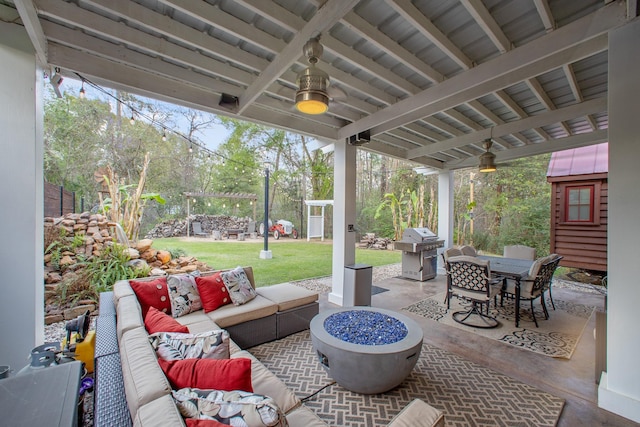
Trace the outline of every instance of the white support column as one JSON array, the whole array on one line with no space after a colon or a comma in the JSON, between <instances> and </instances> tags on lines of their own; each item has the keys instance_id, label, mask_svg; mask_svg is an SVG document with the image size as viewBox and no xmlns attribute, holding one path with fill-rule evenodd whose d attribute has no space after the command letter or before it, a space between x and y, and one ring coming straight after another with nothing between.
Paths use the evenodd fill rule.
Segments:
<instances>
[{"instance_id":1,"label":"white support column","mask_svg":"<svg viewBox=\"0 0 640 427\"><path fill-rule=\"evenodd\" d=\"M30 350L44 341L43 204L43 71L37 64L33 47L23 27L17 25L0 22L0 103L0 127L2 134L0 141L0 174L2 205L0 212L0 233L4 241L0 248L0 260L3 267L3 277L0 283L3 305L0 311L0 336L4 337L0 350L0 365L10 365L14 374L27 364Z\"/></svg>"},{"instance_id":2,"label":"white support column","mask_svg":"<svg viewBox=\"0 0 640 427\"><path fill-rule=\"evenodd\" d=\"M321 219L322 217L321 226L321 241L324 241L325 233L324 223L325 219L325 207L324 204L321 208Z\"/></svg>"},{"instance_id":3,"label":"white support column","mask_svg":"<svg viewBox=\"0 0 640 427\"><path fill-rule=\"evenodd\" d=\"M640 299L636 248L640 237L637 214L640 210L640 195L638 161L640 157L640 133L638 127L638 101L640 97L640 85L637 78L640 73L640 19L609 32L609 74L608 111L609 119L608 226L608 287L607 328L607 368L601 379L598 394L598 403L600 407L640 423L640 366L637 361L640 350L640 330L637 326L638 320L637 312Z\"/></svg>"},{"instance_id":4,"label":"white support column","mask_svg":"<svg viewBox=\"0 0 640 427\"><path fill-rule=\"evenodd\" d=\"M186 223L187 229L187 237L190 237L190 197L187 196L187 219Z\"/></svg>"},{"instance_id":5,"label":"white support column","mask_svg":"<svg viewBox=\"0 0 640 427\"><path fill-rule=\"evenodd\" d=\"M444 171L438 174L438 227L437 234L440 239L445 240L443 248L438 249L439 255L446 249L453 245L454 213L454 177L452 171ZM438 255L438 274L444 274L444 267L442 257Z\"/></svg>"},{"instance_id":6,"label":"white support column","mask_svg":"<svg viewBox=\"0 0 640 427\"><path fill-rule=\"evenodd\" d=\"M355 235L356 199L356 148L343 141L335 143L334 160L334 209L333 232L332 290L328 297L329 302L343 306L344 275L345 265L355 264ZM351 225L351 231L348 230Z\"/></svg>"},{"instance_id":7,"label":"white support column","mask_svg":"<svg viewBox=\"0 0 640 427\"><path fill-rule=\"evenodd\" d=\"M311 218L311 205L307 204L307 241L310 241L310 236Z\"/></svg>"}]
</instances>

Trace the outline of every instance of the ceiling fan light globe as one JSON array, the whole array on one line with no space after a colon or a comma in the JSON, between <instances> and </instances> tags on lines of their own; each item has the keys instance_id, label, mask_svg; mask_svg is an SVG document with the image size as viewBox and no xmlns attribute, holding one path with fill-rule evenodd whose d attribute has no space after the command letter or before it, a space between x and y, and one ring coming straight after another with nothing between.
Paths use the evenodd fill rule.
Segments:
<instances>
[{"instance_id":1,"label":"ceiling fan light globe","mask_svg":"<svg viewBox=\"0 0 640 427\"><path fill-rule=\"evenodd\" d=\"M319 100L315 99L304 99L296 102L296 109L302 113L312 115L317 115L326 113L328 111L328 107L327 103L328 101L328 97L326 101Z\"/></svg>"},{"instance_id":2,"label":"ceiling fan light globe","mask_svg":"<svg viewBox=\"0 0 640 427\"><path fill-rule=\"evenodd\" d=\"M301 72L298 76L297 82L299 88L296 94L295 101L296 109L302 113L316 115L325 113L328 109L329 97L327 90L329 79L327 74L323 71L317 68L312 65Z\"/></svg>"}]
</instances>

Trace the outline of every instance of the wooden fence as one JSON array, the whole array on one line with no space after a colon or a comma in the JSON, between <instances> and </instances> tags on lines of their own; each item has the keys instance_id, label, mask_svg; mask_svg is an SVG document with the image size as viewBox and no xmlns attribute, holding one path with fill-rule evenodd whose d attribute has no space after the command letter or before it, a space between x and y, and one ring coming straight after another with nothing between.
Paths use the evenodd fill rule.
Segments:
<instances>
[{"instance_id":1,"label":"wooden fence","mask_svg":"<svg viewBox=\"0 0 640 427\"><path fill-rule=\"evenodd\" d=\"M59 217L69 213L75 213L75 193L64 189L63 187L48 183L49 182L44 182L44 217Z\"/></svg>"}]
</instances>

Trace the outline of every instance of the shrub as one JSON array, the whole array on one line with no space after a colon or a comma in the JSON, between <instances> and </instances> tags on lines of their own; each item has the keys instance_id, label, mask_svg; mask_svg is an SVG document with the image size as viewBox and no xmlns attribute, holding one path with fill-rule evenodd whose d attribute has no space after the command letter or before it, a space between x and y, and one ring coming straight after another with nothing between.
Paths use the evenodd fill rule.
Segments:
<instances>
[{"instance_id":1,"label":"shrub","mask_svg":"<svg viewBox=\"0 0 640 427\"><path fill-rule=\"evenodd\" d=\"M76 271L68 275L58 287L57 291L61 303L66 302L74 303L80 299L91 299L98 302L99 293L113 290L114 283L120 280L130 279L148 276L149 268L134 268L128 264L130 260L125 247L116 243L104 247L100 255L91 258L78 263Z\"/></svg>"},{"instance_id":2,"label":"shrub","mask_svg":"<svg viewBox=\"0 0 640 427\"><path fill-rule=\"evenodd\" d=\"M187 252L184 249L180 248L171 248L166 250L171 254L171 258L174 259L176 259L182 256L187 256Z\"/></svg>"}]
</instances>

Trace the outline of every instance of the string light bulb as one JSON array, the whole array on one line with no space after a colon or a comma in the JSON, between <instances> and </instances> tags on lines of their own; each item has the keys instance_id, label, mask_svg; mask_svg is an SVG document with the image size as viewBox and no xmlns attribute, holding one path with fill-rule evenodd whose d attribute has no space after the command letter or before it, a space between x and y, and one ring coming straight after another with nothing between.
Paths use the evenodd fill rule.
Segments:
<instances>
[{"instance_id":1,"label":"string light bulb","mask_svg":"<svg viewBox=\"0 0 640 427\"><path fill-rule=\"evenodd\" d=\"M79 92L79 95L80 99L85 99L86 95L86 93L84 87L84 82L83 80L81 88Z\"/></svg>"},{"instance_id":2,"label":"string light bulb","mask_svg":"<svg viewBox=\"0 0 640 427\"><path fill-rule=\"evenodd\" d=\"M189 153L193 153L193 145L192 143L189 147Z\"/></svg>"},{"instance_id":3,"label":"string light bulb","mask_svg":"<svg viewBox=\"0 0 640 427\"><path fill-rule=\"evenodd\" d=\"M167 137L166 132L163 132L162 139L163 142L166 142L167 141Z\"/></svg>"},{"instance_id":4,"label":"string light bulb","mask_svg":"<svg viewBox=\"0 0 640 427\"><path fill-rule=\"evenodd\" d=\"M133 111L130 119L130 124L133 125L135 124L135 119Z\"/></svg>"}]
</instances>

